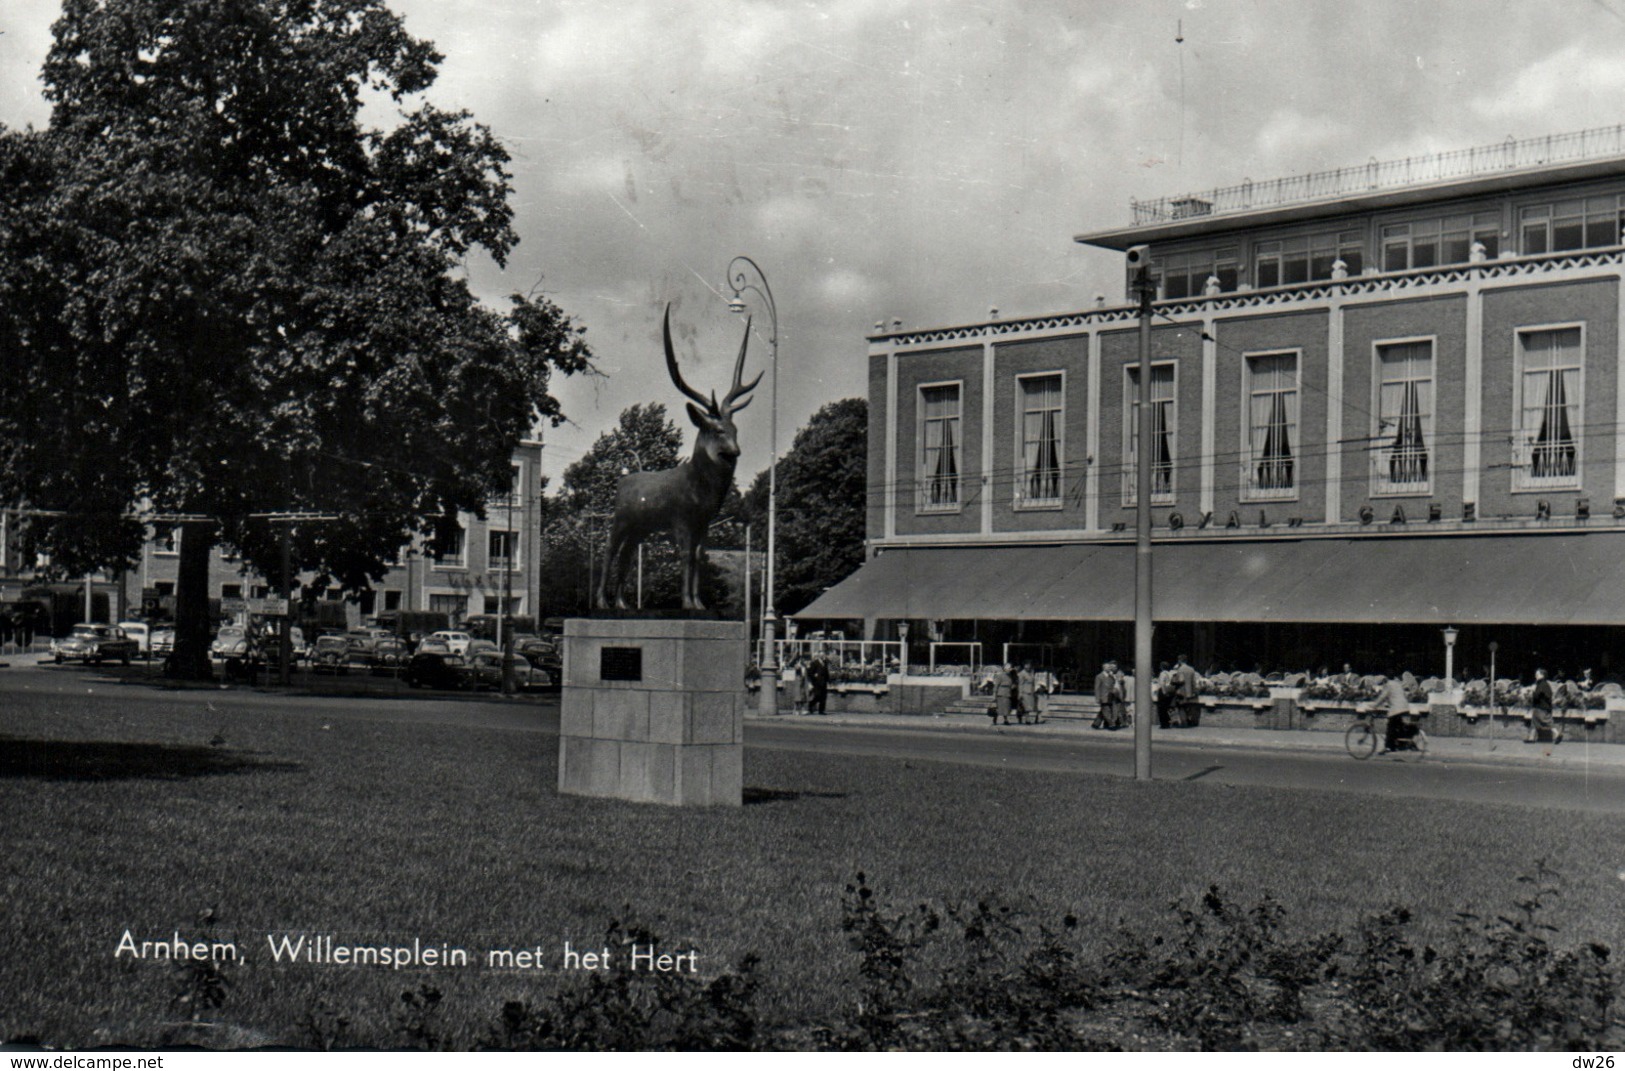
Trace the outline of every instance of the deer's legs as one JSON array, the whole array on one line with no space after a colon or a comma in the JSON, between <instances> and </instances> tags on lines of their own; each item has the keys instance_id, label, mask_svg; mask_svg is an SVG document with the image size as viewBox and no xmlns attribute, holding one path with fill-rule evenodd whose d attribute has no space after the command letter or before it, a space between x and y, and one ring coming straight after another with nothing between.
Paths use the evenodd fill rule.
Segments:
<instances>
[{"instance_id":1,"label":"deer's legs","mask_svg":"<svg viewBox=\"0 0 1625 1071\"><path fill-rule=\"evenodd\" d=\"M599 578L595 599L595 607L602 609L610 607L608 593L613 590L617 600L621 600L620 591L624 570L616 569L616 560L620 555L621 547L625 540L625 532L619 524L612 526L604 559L603 570Z\"/></svg>"},{"instance_id":2,"label":"deer's legs","mask_svg":"<svg viewBox=\"0 0 1625 1071\"><path fill-rule=\"evenodd\" d=\"M614 602L617 609L628 609L625 597L626 582L632 557L640 542L631 538L623 538L617 548L610 553L617 579Z\"/></svg>"}]
</instances>

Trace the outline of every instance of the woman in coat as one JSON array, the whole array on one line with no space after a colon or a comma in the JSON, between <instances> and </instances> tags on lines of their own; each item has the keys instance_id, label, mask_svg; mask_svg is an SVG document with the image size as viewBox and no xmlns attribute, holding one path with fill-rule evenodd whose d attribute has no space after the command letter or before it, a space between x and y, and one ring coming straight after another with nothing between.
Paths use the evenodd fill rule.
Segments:
<instances>
[{"instance_id":1,"label":"woman in coat","mask_svg":"<svg viewBox=\"0 0 1625 1071\"><path fill-rule=\"evenodd\" d=\"M1017 693L1019 702L1018 721L1030 718L1035 725L1039 720L1037 692L1037 682L1031 662L1025 662L1017 677Z\"/></svg>"},{"instance_id":2,"label":"woman in coat","mask_svg":"<svg viewBox=\"0 0 1625 1071\"><path fill-rule=\"evenodd\" d=\"M1009 724L1013 692L1013 669L1009 666L1004 666L994 673L995 723Z\"/></svg>"}]
</instances>

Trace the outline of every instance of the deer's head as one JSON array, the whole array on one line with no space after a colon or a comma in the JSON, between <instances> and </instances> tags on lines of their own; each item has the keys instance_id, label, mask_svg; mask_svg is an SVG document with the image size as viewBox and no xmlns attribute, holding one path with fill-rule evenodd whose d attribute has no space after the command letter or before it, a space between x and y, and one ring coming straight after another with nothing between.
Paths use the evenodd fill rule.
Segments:
<instances>
[{"instance_id":1,"label":"deer's head","mask_svg":"<svg viewBox=\"0 0 1625 1071\"><path fill-rule=\"evenodd\" d=\"M688 386L681 376L673 347L670 329L670 309L668 304L663 324L664 349L668 371L675 386L690 400L686 407L691 420L699 430L695 448L695 457L732 470L740 453L736 427L732 417L752 401L750 394L761 378L761 373L748 384L741 383L750 330L748 318L733 373L731 386L725 398L719 403L714 392L708 398Z\"/></svg>"}]
</instances>

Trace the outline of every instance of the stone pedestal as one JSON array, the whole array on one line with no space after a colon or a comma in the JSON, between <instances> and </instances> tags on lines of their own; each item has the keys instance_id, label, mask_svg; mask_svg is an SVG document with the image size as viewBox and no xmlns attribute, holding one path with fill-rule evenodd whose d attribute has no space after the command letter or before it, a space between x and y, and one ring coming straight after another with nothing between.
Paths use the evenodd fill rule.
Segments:
<instances>
[{"instance_id":1,"label":"stone pedestal","mask_svg":"<svg viewBox=\"0 0 1625 1071\"><path fill-rule=\"evenodd\" d=\"M689 806L742 804L742 782L745 634L741 622L643 619L568 619L565 625L558 786L560 793Z\"/></svg>"}]
</instances>

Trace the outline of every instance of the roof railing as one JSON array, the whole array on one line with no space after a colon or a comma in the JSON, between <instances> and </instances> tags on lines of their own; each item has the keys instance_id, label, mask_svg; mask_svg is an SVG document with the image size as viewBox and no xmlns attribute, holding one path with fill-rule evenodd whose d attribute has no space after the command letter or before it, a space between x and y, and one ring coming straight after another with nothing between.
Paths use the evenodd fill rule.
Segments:
<instances>
[{"instance_id":1,"label":"roof railing","mask_svg":"<svg viewBox=\"0 0 1625 1071\"><path fill-rule=\"evenodd\" d=\"M1141 226L1315 201L1357 194L1625 154L1625 124L1520 140L1509 137L1500 143L1380 162L1373 158L1367 164L1259 182L1245 181L1237 185L1145 201L1131 200L1134 225Z\"/></svg>"}]
</instances>

